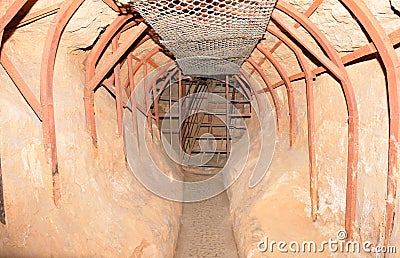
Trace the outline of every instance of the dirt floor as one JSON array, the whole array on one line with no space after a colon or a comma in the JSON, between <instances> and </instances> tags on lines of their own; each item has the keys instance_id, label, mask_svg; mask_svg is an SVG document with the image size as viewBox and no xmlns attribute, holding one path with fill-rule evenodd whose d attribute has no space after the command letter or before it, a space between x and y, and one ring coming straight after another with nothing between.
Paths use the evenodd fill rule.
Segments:
<instances>
[{"instance_id":1,"label":"dirt floor","mask_svg":"<svg viewBox=\"0 0 400 258\"><path fill-rule=\"evenodd\" d=\"M175 258L202 257L222 257L233 258L238 257L238 254L232 228L232 221L229 212L229 201L226 192L207 200L194 203L187 203L183 204L183 210L181 222L181 227L177 244L176 254ZM186 172L185 177L185 181L198 181L207 179L210 175L203 175Z\"/></svg>"}]
</instances>

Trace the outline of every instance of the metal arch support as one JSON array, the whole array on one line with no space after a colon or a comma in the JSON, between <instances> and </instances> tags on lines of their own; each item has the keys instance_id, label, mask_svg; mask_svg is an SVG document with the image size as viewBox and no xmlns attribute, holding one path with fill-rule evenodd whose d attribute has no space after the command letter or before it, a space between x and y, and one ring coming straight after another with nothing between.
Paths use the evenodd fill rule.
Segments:
<instances>
[{"instance_id":1,"label":"metal arch support","mask_svg":"<svg viewBox=\"0 0 400 258\"><path fill-rule=\"evenodd\" d=\"M116 35L118 31L133 15L124 15L122 16L118 16L102 35L99 40L95 45L88 55L85 68L86 68L86 82L89 82L95 74L95 68L98 61L100 57L107 45L111 42L112 38Z\"/></svg>"},{"instance_id":2,"label":"metal arch support","mask_svg":"<svg viewBox=\"0 0 400 258\"><path fill-rule=\"evenodd\" d=\"M166 86L171 78L176 75L176 73L180 72L180 69L177 67L170 72L169 73L164 82L161 86L159 91L158 92L154 97L154 99L158 99L160 98L163 91L165 90ZM160 71L156 77L155 75L155 80L168 70L169 69L164 69ZM154 83L156 82L154 81L148 84L151 86ZM150 86L148 90L152 90ZM168 68L170 67L165 67ZM145 89L146 90L147 92L147 89Z\"/></svg>"},{"instance_id":3,"label":"metal arch support","mask_svg":"<svg viewBox=\"0 0 400 258\"><path fill-rule=\"evenodd\" d=\"M129 54L127 59L128 61L128 73L129 75L127 80L125 83L125 87L129 87L130 91L130 94L134 94L135 85L134 81L134 77L138 71L142 66L146 64L147 60L148 60L158 53L162 50L158 47L154 49L136 64L134 68L133 67L133 54L131 53ZM139 107L137 104L135 100L135 96L133 95L133 97L129 96L127 97L131 99L131 101L132 119L134 127L134 132L136 137L137 143L138 144L138 139L137 140L138 135L137 120L137 110L135 110ZM150 37L146 36L138 43L139 44L135 47L141 46L140 45L145 43L146 41L150 39ZM148 115L146 111L146 107L142 110L141 111L146 115ZM154 82L152 82L148 85L153 85ZM154 99L158 99L158 94ZM160 91L159 95L161 93L161 89ZM139 144L138 146L138 150L139 148Z\"/></svg>"},{"instance_id":4,"label":"metal arch support","mask_svg":"<svg viewBox=\"0 0 400 258\"><path fill-rule=\"evenodd\" d=\"M128 99L130 99L131 103L132 120L136 142L139 151L139 148L140 150L138 135L137 115L137 109L134 88L134 75L132 69L132 56L130 53L127 58L128 72L129 87L131 96L128 96Z\"/></svg>"},{"instance_id":5,"label":"metal arch support","mask_svg":"<svg viewBox=\"0 0 400 258\"><path fill-rule=\"evenodd\" d=\"M42 121L42 114L41 105L40 103L27 84L21 75L15 67L11 61L5 53L1 53L0 60L1 64L22 95L25 99L28 104L32 109L40 121Z\"/></svg>"},{"instance_id":6,"label":"metal arch support","mask_svg":"<svg viewBox=\"0 0 400 258\"><path fill-rule=\"evenodd\" d=\"M399 111L400 113L399 100L400 62L388 36L382 27L363 1L345 0L339 0L345 6L358 18L358 22L362 25L369 35L373 42L385 66L387 75L390 122L389 155L389 163L387 188L386 221L385 244L389 244L391 233L393 226L395 202L399 169L399 148L400 128Z\"/></svg>"},{"instance_id":7,"label":"metal arch support","mask_svg":"<svg viewBox=\"0 0 400 258\"><path fill-rule=\"evenodd\" d=\"M122 136L123 118L123 112L122 95L121 76L120 71L121 73L121 63L119 63L115 66L114 71L114 83L115 87L116 107L117 117L118 129L118 133L121 137ZM120 33L118 33L116 37L113 38L112 43L112 51L115 52L117 51L119 47L119 43Z\"/></svg>"},{"instance_id":8,"label":"metal arch support","mask_svg":"<svg viewBox=\"0 0 400 258\"><path fill-rule=\"evenodd\" d=\"M299 63L301 68L305 75L306 88L307 110L308 132L309 165L310 173L310 188L311 210L311 218L315 221L317 220L319 207L318 200L318 178L316 162L315 137L315 124L314 105L313 82L313 74L311 68L306 59L301 49L283 33L277 29L270 26L268 30L271 34L275 36L289 48L293 51Z\"/></svg>"},{"instance_id":9,"label":"metal arch support","mask_svg":"<svg viewBox=\"0 0 400 258\"><path fill-rule=\"evenodd\" d=\"M279 122L281 118L281 114L279 105L279 101L278 97L266 75L261 68L252 58L248 58L247 60L260 75L267 86L267 88L270 93L275 107L276 115L276 120L278 131L279 129Z\"/></svg>"},{"instance_id":10,"label":"metal arch support","mask_svg":"<svg viewBox=\"0 0 400 258\"><path fill-rule=\"evenodd\" d=\"M85 68L86 70L85 82L84 95L84 104L85 108L86 124L91 136L92 140L94 146L97 147L97 133L95 124L94 99L94 91L87 87L90 81L94 76L96 65L101 55L114 36L131 17L133 16L129 15L124 15L116 18L106 30L95 45L88 55Z\"/></svg>"},{"instance_id":11,"label":"metal arch support","mask_svg":"<svg viewBox=\"0 0 400 258\"><path fill-rule=\"evenodd\" d=\"M277 8L292 17L306 29L318 42L322 48L332 60L340 72L341 78L340 80L346 101L348 112L349 127L348 128L348 155L347 176L346 199L346 204L345 227L349 235L349 239L353 239L356 228L356 212L357 190L358 148L359 119L357 105L354 92L350 80L343 64L338 54L323 34L319 31L317 27L309 21L307 17L297 11L291 6L285 3L279 2ZM281 25L286 22L282 19L279 19ZM284 29L294 29L293 27L289 26ZM279 17L279 14L275 13L274 17Z\"/></svg>"},{"instance_id":12,"label":"metal arch support","mask_svg":"<svg viewBox=\"0 0 400 258\"><path fill-rule=\"evenodd\" d=\"M353 52L346 55L341 58L344 65L357 61L363 58L377 53L377 51L373 43L369 43L358 49ZM396 30L390 34L389 35L392 45L398 45L400 42L400 30ZM291 81L300 80L305 78L304 72L300 72L300 73L293 75L289 77ZM313 75L315 76L323 73L327 70L323 67L318 67L312 71ZM284 83L281 79L281 81L274 84L272 88L277 88L285 84Z\"/></svg>"},{"instance_id":13,"label":"metal arch support","mask_svg":"<svg viewBox=\"0 0 400 258\"><path fill-rule=\"evenodd\" d=\"M149 59L147 61L149 65L151 65L153 68L157 69L159 67L153 60ZM141 60L141 59L136 56L132 54L131 54L133 59L138 62L142 61Z\"/></svg>"},{"instance_id":14,"label":"metal arch support","mask_svg":"<svg viewBox=\"0 0 400 258\"><path fill-rule=\"evenodd\" d=\"M0 49L2 44L2 39L3 33L5 28L15 16L28 1L29 0L15 0L8 8L3 4L0 3L0 7L4 7L7 8L7 9L5 13L0 19Z\"/></svg>"},{"instance_id":15,"label":"metal arch support","mask_svg":"<svg viewBox=\"0 0 400 258\"><path fill-rule=\"evenodd\" d=\"M112 0L103 0L103 2L116 12L121 12L121 11L114 1Z\"/></svg>"},{"instance_id":16,"label":"metal arch support","mask_svg":"<svg viewBox=\"0 0 400 258\"><path fill-rule=\"evenodd\" d=\"M118 48L108 59L105 63L93 77L86 83L84 100L85 102L85 110L87 122L90 130L93 143L96 148L97 146L97 140L95 120L94 113L94 91L97 86L103 81L105 77L116 65L122 57L131 47L134 42L143 34L147 27L144 23L138 24L138 29L134 32L126 39L126 43Z\"/></svg>"},{"instance_id":17,"label":"metal arch support","mask_svg":"<svg viewBox=\"0 0 400 258\"><path fill-rule=\"evenodd\" d=\"M296 136L296 114L295 103L293 93L293 88L290 80L287 74L282 66L276 59L272 54L272 53L259 44L257 48L271 63L273 65L284 82L287 90L288 100L289 111L290 121L290 146L293 146L295 142Z\"/></svg>"},{"instance_id":18,"label":"metal arch support","mask_svg":"<svg viewBox=\"0 0 400 258\"><path fill-rule=\"evenodd\" d=\"M244 79L239 77L238 75L234 75L233 77L238 81L242 88L245 93L246 98L250 100L251 98L252 93L251 93L249 89L244 83Z\"/></svg>"},{"instance_id":19,"label":"metal arch support","mask_svg":"<svg viewBox=\"0 0 400 258\"><path fill-rule=\"evenodd\" d=\"M323 0L315 0L304 14L305 16L309 18L317 9L321 4L322 4ZM282 41L278 41L271 49L270 52L273 53L274 53L277 48L282 44ZM296 28L299 28L301 24L297 23L293 26Z\"/></svg>"},{"instance_id":20,"label":"metal arch support","mask_svg":"<svg viewBox=\"0 0 400 258\"><path fill-rule=\"evenodd\" d=\"M56 142L55 122L54 113L53 84L55 60L63 31L65 27L73 15L84 1L85 0L69 0L63 4L60 10L55 17L55 22L51 24L45 41L44 52L42 58L40 80L40 98L42 106L42 120L44 145L47 153L50 154L50 159L53 181L53 193L54 203L58 206L61 196L59 175L58 166Z\"/></svg>"},{"instance_id":21,"label":"metal arch support","mask_svg":"<svg viewBox=\"0 0 400 258\"><path fill-rule=\"evenodd\" d=\"M154 49L141 60L132 68L132 78L134 78L134 77L141 67L145 64L146 64L147 60L148 60L157 54L160 53L161 49L157 47L157 48ZM129 77L124 84L124 86L125 88L129 86L130 82ZM135 87L135 85L134 84L130 87ZM138 46L140 44L139 42ZM132 80L132 83L135 83L133 82Z\"/></svg>"},{"instance_id":22,"label":"metal arch support","mask_svg":"<svg viewBox=\"0 0 400 258\"><path fill-rule=\"evenodd\" d=\"M6 54L5 53L0 53L0 62L5 70L20 92L34 112L40 121L42 121L42 116L41 105L38 100L34 95L31 90ZM28 1L24 0L22 1L16 1L10 6L9 6L4 15L0 20L0 52L1 52L2 38L3 32L7 25L9 25L12 20L15 16Z\"/></svg>"},{"instance_id":23,"label":"metal arch support","mask_svg":"<svg viewBox=\"0 0 400 258\"><path fill-rule=\"evenodd\" d=\"M339 68L329 58L325 56L323 52L314 47L312 43L306 38L288 22L280 15L274 12L272 19L277 22L281 27L295 39L313 56L330 72L339 80L343 80L343 75Z\"/></svg>"},{"instance_id":24,"label":"metal arch support","mask_svg":"<svg viewBox=\"0 0 400 258\"><path fill-rule=\"evenodd\" d=\"M304 14L306 17L310 17L317 9L321 4L324 1L322 0L315 0L312 4ZM278 41L270 50L271 53L274 53L282 43L282 41ZM261 66L266 60L266 58L263 58L258 64ZM293 26L296 28L300 27L300 24L297 23ZM256 71L254 70L249 74L252 74Z\"/></svg>"},{"instance_id":25,"label":"metal arch support","mask_svg":"<svg viewBox=\"0 0 400 258\"><path fill-rule=\"evenodd\" d=\"M142 65L143 66L147 61L147 60L151 58L160 52L162 50L158 47L154 49L148 54L139 62L137 63L133 69L134 76L137 72L138 72Z\"/></svg>"},{"instance_id":26,"label":"metal arch support","mask_svg":"<svg viewBox=\"0 0 400 258\"><path fill-rule=\"evenodd\" d=\"M257 90L251 79L251 78L242 68L238 71L240 72L240 76L241 74L247 82L249 86L254 93L255 99L256 97L257 106L259 110L259 112L263 112L262 111L260 104L261 102L257 93Z\"/></svg>"}]
</instances>

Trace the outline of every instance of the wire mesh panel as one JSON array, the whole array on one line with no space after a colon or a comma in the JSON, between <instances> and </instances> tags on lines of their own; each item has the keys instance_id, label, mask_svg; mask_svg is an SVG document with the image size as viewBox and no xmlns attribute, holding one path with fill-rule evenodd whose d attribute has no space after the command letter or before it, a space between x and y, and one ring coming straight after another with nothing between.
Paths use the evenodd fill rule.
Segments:
<instances>
[{"instance_id":1,"label":"wire mesh panel","mask_svg":"<svg viewBox=\"0 0 400 258\"><path fill-rule=\"evenodd\" d=\"M119 3L129 4L140 13L162 38L161 43L167 47L175 56L180 67L185 75L196 75L237 74L239 68L250 54L265 32L272 12L277 0L239 0L235 1L225 0L221 1L213 0L175 0L171 1L161 0L120 0Z\"/></svg>"}]
</instances>

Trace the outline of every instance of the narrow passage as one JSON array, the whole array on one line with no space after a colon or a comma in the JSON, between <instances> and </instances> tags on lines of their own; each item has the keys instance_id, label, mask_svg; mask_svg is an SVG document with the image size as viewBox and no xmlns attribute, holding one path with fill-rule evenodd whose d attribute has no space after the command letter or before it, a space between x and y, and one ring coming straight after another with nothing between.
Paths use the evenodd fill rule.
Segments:
<instances>
[{"instance_id":1,"label":"narrow passage","mask_svg":"<svg viewBox=\"0 0 400 258\"><path fill-rule=\"evenodd\" d=\"M184 203L182 216L180 233L178 238L176 254L175 258L202 257L219 257L234 258L238 257L236 245L233 234L231 218L229 212L229 201L226 191L217 196L204 201L193 203ZM211 176L201 174L186 172L185 176L185 180L190 182L204 180Z\"/></svg>"}]
</instances>

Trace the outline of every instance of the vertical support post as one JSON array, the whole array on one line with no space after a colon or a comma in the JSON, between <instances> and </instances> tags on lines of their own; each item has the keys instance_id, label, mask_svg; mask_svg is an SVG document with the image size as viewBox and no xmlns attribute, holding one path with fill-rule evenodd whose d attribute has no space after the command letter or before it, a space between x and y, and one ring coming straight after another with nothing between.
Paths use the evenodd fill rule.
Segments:
<instances>
[{"instance_id":1,"label":"vertical support post","mask_svg":"<svg viewBox=\"0 0 400 258\"><path fill-rule=\"evenodd\" d=\"M153 135L152 125L151 110L151 103L148 102L150 101L149 94L147 74L147 62L144 62L143 65L144 86L145 107L145 108L147 116L148 129L151 135Z\"/></svg>"},{"instance_id":2,"label":"vertical support post","mask_svg":"<svg viewBox=\"0 0 400 258\"><path fill-rule=\"evenodd\" d=\"M122 97L121 78L120 79L121 64L119 63L115 66L114 71L114 83L115 87L116 103L117 117L118 129L118 133L121 137L122 133L122 129L123 111ZM119 33L112 41L112 48L113 52L116 52L118 48L118 43L120 35Z\"/></svg>"},{"instance_id":3,"label":"vertical support post","mask_svg":"<svg viewBox=\"0 0 400 258\"><path fill-rule=\"evenodd\" d=\"M277 29L269 27L268 31L275 36L281 40L279 41L286 44L294 53L305 75L306 85L307 112L308 130L308 141L309 157L310 179L310 188L311 210L311 216L314 222L317 220L319 207L318 202L318 174L316 164L315 136L315 126L314 105L313 82L313 74L311 68L306 59L303 53L300 48L283 33Z\"/></svg>"},{"instance_id":4,"label":"vertical support post","mask_svg":"<svg viewBox=\"0 0 400 258\"><path fill-rule=\"evenodd\" d=\"M64 2L56 16L54 21L50 26L46 37L43 55L41 64L40 85L40 99L42 106L42 116L43 138L45 151L49 158L52 172L53 186L53 197L55 205L59 205L61 197L60 182L58 167L55 124L53 90L53 84L55 61L63 30L73 15L84 1L85 0L69 0Z\"/></svg>"},{"instance_id":5,"label":"vertical support post","mask_svg":"<svg viewBox=\"0 0 400 258\"><path fill-rule=\"evenodd\" d=\"M132 54L130 53L127 58L128 64L129 88L130 87L131 96L129 97L131 102L132 118L134 133L136 137L137 145L139 150L138 126L137 123L137 114L136 97L134 80L133 65L132 58L133 60Z\"/></svg>"},{"instance_id":6,"label":"vertical support post","mask_svg":"<svg viewBox=\"0 0 400 258\"><path fill-rule=\"evenodd\" d=\"M172 98L172 90L171 79L172 75L168 78L169 86L168 84L169 96L168 100L169 108L168 110L169 114L169 125L170 141L171 147L172 149L173 140L173 136L172 119Z\"/></svg>"},{"instance_id":7,"label":"vertical support post","mask_svg":"<svg viewBox=\"0 0 400 258\"><path fill-rule=\"evenodd\" d=\"M270 62L272 65L276 70L284 82L287 91L288 105L289 110L290 128L290 144L291 148L294 145L296 137L296 116L295 103L294 99L293 88L290 79L287 75L283 67L270 52L262 46L258 44L257 48Z\"/></svg>"},{"instance_id":8,"label":"vertical support post","mask_svg":"<svg viewBox=\"0 0 400 258\"><path fill-rule=\"evenodd\" d=\"M226 151L227 159L229 158L230 146L229 137L230 139L230 123L229 104L229 77L230 76L226 75L225 91L226 99Z\"/></svg>"},{"instance_id":9,"label":"vertical support post","mask_svg":"<svg viewBox=\"0 0 400 258\"><path fill-rule=\"evenodd\" d=\"M84 95L84 103L85 109L86 123L91 135L92 141L94 147L97 148L97 131L95 122L95 118L94 97L94 91L86 89L85 88Z\"/></svg>"},{"instance_id":10,"label":"vertical support post","mask_svg":"<svg viewBox=\"0 0 400 258\"><path fill-rule=\"evenodd\" d=\"M385 245L389 245L391 238L391 234L394 224L396 193L398 187L399 171L399 158L400 154L399 150L400 130L400 106L399 97L400 65L400 61L387 34L369 9L366 4L361 1L347 0L340 0L341 3L349 9L352 14L356 16L358 20L369 35L384 63L386 69L387 79L387 87L389 106L390 119L389 140L389 154L387 187L386 220Z\"/></svg>"},{"instance_id":11,"label":"vertical support post","mask_svg":"<svg viewBox=\"0 0 400 258\"><path fill-rule=\"evenodd\" d=\"M178 75L178 104L179 108L178 112L178 116L179 138L180 143L179 145L180 149L179 152L179 156L180 164L182 164L183 158L183 150L182 123L182 114L183 96L183 91L182 78L182 74L181 70L179 70Z\"/></svg>"},{"instance_id":12,"label":"vertical support post","mask_svg":"<svg viewBox=\"0 0 400 258\"><path fill-rule=\"evenodd\" d=\"M281 114L279 104L279 100L278 96L274 90L272 85L266 75L258 64L257 64L251 57L246 60L249 62L262 78L267 88L271 95L275 109L276 115L276 125L279 132L279 128L280 130L279 122L281 119ZM249 84L253 89L254 95L257 99L257 94L256 90L252 85L251 79L247 77L245 72L240 73L245 77Z\"/></svg>"},{"instance_id":13,"label":"vertical support post","mask_svg":"<svg viewBox=\"0 0 400 258\"><path fill-rule=\"evenodd\" d=\"M308 74L306 82L306 89L307 109L308 131L309 158L310 174L310 192L311 204L312 208L311 215L314 222L317 220L318 212L318 177L316 165L315 140L315 133L314 100L313 85L312 80Z\"/></svg>"},{"instance_id":14,"label":"vertical support post","mask_svg":"<svg viewBox=\"0 0 400 258\"><path fill-rule=\"evenodd\" d=\"M212 80L211 82L207 84L207 88L208 94L211 94L212 92ZM208 115L210 116L207 116L207 120L208 120L207 122L211 124L212 120L212 116ZM211 110L210 109L209 104L209 102L207 102L207 111ZM206 100L208 101L210 100Z\"/></svg>"},{"instance_id":15,"label":"vertical support post","mask_svg":"<svg viewBox=\"0 0 400 258\"><path fill-rule=\"evenodd\" d=\"M357 186L359 139L359 115L354 91L348 74L340 57L332 45L328 40L310 20L290 5L282 2L278 2L276 8L292 17L306 29L315 40L320 44L321 48L326 54L325 55L316 49L295 29L278 13L273 13L272 18L289 34L298 41L302 43L304 47L332 72L340 82L342 87L346 102L348 111L348 151L347 168L346 203L345 228L348 234L348 239L354 239L355 233L357 229L356 221L357 217ZM327 54L329 59L325 58Z\"/></svg>"},{"instance_id":16,"label":"vertical support post","mask_svg":"<svg viewBox=\"0 0 400 258\"><path fill-rule=\"evenodd\" d=\"M160 128L161 130L160 126L159 111L159 97L157 95L157 90L156 86L157 84L155 79L152 85L153 94L154 102L154 114L156 122L156 124L158 128L158 132L161 133Z\"/></svg>"},{"instance_id":17,"label":"vertical support post","mask_svg":"<svg viewBox=\"0 0 400 258\"><path fill-rule=\"evenodd\" d=\"M1 155L0 157L0 222L5 225L6 224L5 215L5 207L3 191L2 171L1 162Z\"/></svg>"}]
</instances>

